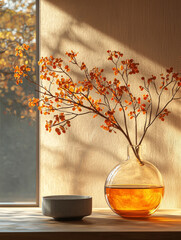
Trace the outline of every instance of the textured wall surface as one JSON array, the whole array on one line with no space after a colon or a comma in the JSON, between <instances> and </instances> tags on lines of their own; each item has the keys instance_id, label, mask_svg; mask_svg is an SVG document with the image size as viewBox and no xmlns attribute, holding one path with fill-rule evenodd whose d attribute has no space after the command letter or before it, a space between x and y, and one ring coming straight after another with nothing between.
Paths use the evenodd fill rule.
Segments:
<instances>
[{"instance_id":1,"label":"textured wall surface","mask_svg":"<svg viewBox=\"0 0 181 240\"><path fill-rule=\"evenodd\" d=\"M180 18L181 0L175 0L90 0L50 0L40 0L40 36L41 56L63 56L65 52L72 49L79 52L79 59L86 62L90 69L96 66L103 67L108 71L113 67L107 60L107 49L120 50L127 57L133 58L140 63L140 76L147 76L162 73L166 67L173 66L177 71L181 69L181 25ZM41 196L53 194L81 194L93 196L93 207L107 207L104 197L104 182L111 169L122 160L126 159L126 152L127 142L120 133L112 134L103 131L99 126L103 121L85 116L75 120L66 135L59 136L54 133L47 133L44 127L45 119L41 117L40 139L41 175ZM164 123L157 120L148 133L142 145L144 158L155 164L162 173L165 184L165 197L162 203L161 208L181 208L181 193L180 189L181 175L181 117L180 102L174 102L168 109L173 112ZM73 74L75 79L80 79L79 73L75 70Z\"/></svg>"}]
</instances>

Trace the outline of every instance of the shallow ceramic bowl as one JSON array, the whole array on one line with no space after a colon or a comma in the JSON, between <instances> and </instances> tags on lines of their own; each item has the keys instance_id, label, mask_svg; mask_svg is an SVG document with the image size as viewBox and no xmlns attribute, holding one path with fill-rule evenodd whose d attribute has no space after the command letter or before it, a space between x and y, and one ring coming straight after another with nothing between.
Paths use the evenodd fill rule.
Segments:
<instances>
[{"instance_id":1,"label":"shallow ceramic bowl","mask_svg":"<svg viewBox=\"0 0 181 240\"><path fill-rule=\"evenodd\" d=\"M70 195L56 195L54 196L47 196L43 197L42 205L42 209L43 215L52 217L56 220L72 220L79 219L79 220L86 216L90 215L92 212L92 197L88 196Z\"/></svg>"}]
</instances>

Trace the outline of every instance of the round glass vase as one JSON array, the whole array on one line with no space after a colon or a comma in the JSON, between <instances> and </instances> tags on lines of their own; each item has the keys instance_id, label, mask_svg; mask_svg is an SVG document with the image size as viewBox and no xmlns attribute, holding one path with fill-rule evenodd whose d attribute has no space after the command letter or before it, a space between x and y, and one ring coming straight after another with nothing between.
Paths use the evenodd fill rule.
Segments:
<instances>
[{"instance_id":1,"label":"round glass vase","mask_svg":"<svg viewBox=\"0 0 181 240\"><path fill-rule=\"evenodd\" d=\"M164 194L164 187L162 177L158 169L152 164L142 159L140 154L141 146L128 146L128 156L127 160L116 166L109 174L105 183L105 194L106 200L110 208L116 213L122 217L129 218L141 218L148 217L156 211L159 206Z\"/></svg>"}]
</instances>

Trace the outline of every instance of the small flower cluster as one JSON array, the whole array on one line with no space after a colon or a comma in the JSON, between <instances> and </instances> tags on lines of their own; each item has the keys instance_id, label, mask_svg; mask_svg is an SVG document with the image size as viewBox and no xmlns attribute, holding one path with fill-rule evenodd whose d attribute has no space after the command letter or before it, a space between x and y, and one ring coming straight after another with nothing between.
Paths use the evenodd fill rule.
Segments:
<instances>
[{"instance_id":1,"label":"small flower cluster","mask_svg":"<svg viewBox=\"0 0 181 240\"><path fill-rule=\"evenodd\" d=\"M162 113L159 114L159 119L162 121L166 120L165 119L164 120L165 116L169 116L167 115L171 112L166 109L164 109Z\"/></svg>"},{"instance_id":2,"label":"small flower cluster","mask_svg":"<svg viewBox=\"0 0 181 240\"><path fill-rule=\"evenodd\" d=\"M29 45L24 44L21 46L19 46L15 48L16 54L15 52L15 56L23 57L23 52L28 50L29 49Z\"/></svg>"}]
</instances>

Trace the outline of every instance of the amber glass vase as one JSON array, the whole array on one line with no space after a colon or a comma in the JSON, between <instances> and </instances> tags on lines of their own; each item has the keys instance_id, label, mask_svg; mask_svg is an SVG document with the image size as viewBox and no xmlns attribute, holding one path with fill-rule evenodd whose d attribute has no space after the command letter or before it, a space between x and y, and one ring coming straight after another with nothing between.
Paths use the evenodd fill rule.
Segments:
<instances>
[{"instance_id":1,"label":"amber glass vase","mask_svg":"<svg viewBox=\"0 0 181 240\"><path fill-rule=\"evenodd\" d=\"M158 208L163 197L164 191L164 187L162 177L160 173L156 167L152 164L142 159L141 154L141 146L128 146L128 156L127 160L120 164L115 167L109 174L105 183L105 194L106 200L109 206L114 212L123 217L128 218L142 218L147 217L154 213Z\"/></svg>"}]
</instances>

